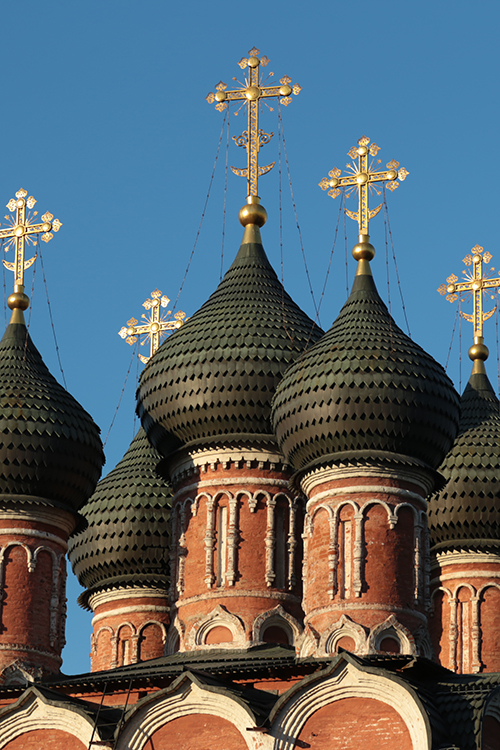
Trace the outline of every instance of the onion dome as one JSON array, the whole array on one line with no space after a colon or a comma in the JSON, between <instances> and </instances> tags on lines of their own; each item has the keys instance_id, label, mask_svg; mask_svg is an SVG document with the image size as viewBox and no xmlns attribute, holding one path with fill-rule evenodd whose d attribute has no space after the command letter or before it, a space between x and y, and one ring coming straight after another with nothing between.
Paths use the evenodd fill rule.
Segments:
<instances>
[{"instance_id":1,"label":"onion dome","mask_svg":"<svg viewBox=\"0 0 500 750\"><path fill-rule=\"evenodd\" d=\"M500 548L500 405L486 374L483 362L476 361L470 378L461 399L461 416L458 436L439 470L448 481L444 489L432 498L429 505L429 522L432 544L436 550L450 548L460 549L467 548L477 549Z\"/></svg>"},{"instance_id":2,"label":"onion dome","mask_svg":"<svg viewBox=\"0 0 500 750\"><path fill-rule=\"evenodd\" d=\"M11 295L8 303L14 308L11 320L0 343L0 492L3 502L38 504L57 507L75 513L93 492L101 473L104 457L98 428L90 416L70 394L51 375L29 335L25 325L22 309L26 309L28 301L24 294Z\"/></svg>"},{"instance_id":3,"label":"onion dome","mask_svg":"<svg viewBox=\"0 0 500 750\"><path fill-rule=\"evenodd\" d=\"M143 371L138 391L138 413L150 440L165 457L182 445L189 448L233 444L275 444L270 418L272 396L285 370L309 344L317 340L323 333L285 292L265 254L257 222L246 225L242 244L235 260L216 290L203 306L177 331L165 341ZM261 205L245 207L252 221Z\"/></svg>"},{"instance_id":4,"label":"onion dome","mask_svg":"<svg viewBox=\"0 0 500 750\"><path fill-rule=\"evenodd\" d=\"M123 458L111 472L99 482L95 492L80 512L86 524L84 529L71 537L68 556L79 581L87 590L80 597L81 603L87 607L90 594L103 589L133 585L152 586L166 589L168 580L169 537L169 522L171 502L170 486L156 472L156 467L161 457L150 444L141 427Z\"/></svg>"},{"instance_id":5,"label":"onion dome","mask_svg":"<svg viewBox=\"0 0 500 750\"><path fill-rule=\"evenodd\" d=\"M350 296L329 331L306 353L288 369L277 389L273 404L273 420L278 441L288 461L298 470L326 461L361 463L399 460L435 469L452 444L458 425L458 396L441 366L398 328L378 294L366 258L372 258L375 250L367 244L367 253L360 262ZM352 251L362 252L361 243Z\"/></svg>"}]
</instances>

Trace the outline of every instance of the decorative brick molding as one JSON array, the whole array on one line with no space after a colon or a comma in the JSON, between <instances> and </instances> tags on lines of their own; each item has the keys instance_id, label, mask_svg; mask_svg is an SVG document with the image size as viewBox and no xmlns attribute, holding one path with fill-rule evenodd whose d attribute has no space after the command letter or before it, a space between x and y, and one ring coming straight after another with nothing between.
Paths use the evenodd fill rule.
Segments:
<instances>
[{"instance_id":1,"label":"decorative brick molding","mask_svg":"<svg viewBox=\"0 0 500 750\"><path fill-rule=\"evenodd\" d=\"M330 655L336 653L337 649L337 645L341 638L345 637L349 637L353 639L355 646L355 654L363 654L367 653L367 632L365 628L352 620L349 616L342 615L338 621L334 623L326 630L320 636L317 652L318 656Z\"/></svg>"},{"instance_id":2,"label":"decorative brick molding","mask_svg":"<svg viewBox=\"0 0 500 750\"><path fill-rule=\"evenodd\" d=\"M169 688L156 694L153 699L147 698L140 702L130 713L116 745L116 750L142 750L150 737L169 722L182 716L209 715L224 719L236 727L249 750L272 750L272 739L258 732L247 730L255 726L255 719L251 712L242 701L237 702L231 695L220 688L216 691L210 689L199 683L193 675L187 673L177 678Z\"/></svg>"},{"instance_id":3,"label":"decorative brick molding","mask_svg":"<svg viewBox=\"0 0 500 750\"><path fill-rule=\"evenodd\" d=\"M411 738L413 750L429 750L432 744L431 727L424 708L415 692L407 685L394 676L389 679L379 674L376 675L355 666L341 655L329 675L319 675L316 681L309 678L294 686L281 696L274 710L275 717L271 727L271 732L275 738L273 750L292 750L296 747L295 741L306 721L319 709L336 701L352 698L372 699L387 704L399 714L406 725Z\"/></svg>"},{"instance_id":4,"label":"decorative brick molding","mask_svg":"<svg viewBox=\"0 0 500 750\"><path fill-rule=\"evenodd\" d=\"M377 504L386 510L389 530L396 527L401 509L408 508L414 516L414 535L413 596L415 604L423 605L426 597L425 581L428 575L426 564L428 557L427 526L425 512L419 511L410 503L404 501L394 505L377 498L367 498L362 502L344 497L346 488L341 488L338 492L341 497L316 504L317 496L307 502L308 509L304 526L304 559L303 563L304 587L304 596L307 594L309 556L314 532L315 518L320 511L326 511L329 520L330 536L328 552L328 588L330 599L334 599L339 590L338 575L343 561L339 561L339 545L340 513L343 508L350 507L353 511L353 533L349 553L352 557L353 580L352 587L355 597L361 597L363 586L366 582L364 577L363 562L365 551L364 529L368 510ZM321 494L325 499L335 493L329 490ZM405 492L421 499L416 493ZM385 492L388 488L378 489ZM393 493L396 488L390 488Z\"/></svg>"},{"instance_id":5,"label":"decorative brick molding","mask_svg":"<svg viewBox=\"0 0 500 750\"><path fill-rule=\"evenodd\" d=\"M216 648L243 648L249 646L242 620L238 617L230 613L224 606L218 605L206 616L201 618L194 623L187 633L186 642L186 646L188 650L195 650L203 647L208 648L206 641L209 632L214 628L220 626L227 628L232 633L233 641L226 643L218 643Z\"/></svg>"},{"instance_id":6,"label":"decorative brick molding","mask_svg":"<svg viewBox=\"0 0 500 750\"><path fill-rule=\"evenodd\" d=\"M380 652L380 645L384 638L389 637L397 641L400 645L400 653L417 656L417 651L414 636L405 626L400 623L393 614L384 621L371 629L367 642L367 654Z\"/></svg>"},{"instance_id":7,"label":"decorative brick molding","mask_svg":"<svg viewBox=\"0 0 500 750\"><path fill-rule=\"evenodd\" d=\"M263 642L263 636L267 628L271 626L277 626L282 628L289 637L289 641L290 645L296 645L302 635L303 629L300 623L279 605L263 613L256 618L253 623L252 641L254 645Z\"/></svg>"},{"instance_id":8,"label":"decorative brick molding","mask_svg":"<svg viewBox=\"0 0 500 750\"><path fill-rule=\"evenodd\" d=\"M18 737L28 732L42 729L67 733L81 741L83 745L93 750L103 746L102 739L97 730L94 735L95 744L90 745L93 728L93 724L90 717L85 715L83 711L70 705L66 708L60 705L55 705L46 700L34 687L26 691L17 702L5 708L0 709L0 750Z\"/></svg>"}]
</instances>

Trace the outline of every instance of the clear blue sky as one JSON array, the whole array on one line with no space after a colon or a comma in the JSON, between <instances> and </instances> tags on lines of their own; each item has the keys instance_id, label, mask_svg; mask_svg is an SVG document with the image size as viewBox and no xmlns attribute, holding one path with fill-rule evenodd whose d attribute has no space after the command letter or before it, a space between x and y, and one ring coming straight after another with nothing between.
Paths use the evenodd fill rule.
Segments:
<instances>
[{"instance_id":1,"label":"clear blue sky","mask_svg":"<svg viewBox=\"0 0 500 750\"><path fill-rule=\"evenodd\" d=\"M456 310L434 291L453 272L461 276L462 258L478 243L490 251L500 269L498 238L498 2L383 0L379 2L281 2L253 3L147 0L26 1L1 5L3 100L0 199L5 205L21 186L37 197L40 213L49 210L64 223L60 233L42 249L52 313L68 389L90 412L106 436L123 387L133 350L116 334L131 316L140 317L143 302L156 286L175 300L193 247L213 167L223 116L204 100L220 79L229 84L242 73L236 63L254 45L270 58L276 80L287 74L304 89L283 114L286 143L306 258L315 295L320 298L338 215L338 205L316 186L333 166L345 167L349 149L363 133L380 145L383 164L394 158L411 172L407 180L387 199L404 298L413 338L444 364L448 350ZM220 277L226 152L225 134L209 205L178 307L191 315L216 288ZM283 163L283 270L286 289L310 315L314 315ZM64 670L70 674L89 670L90 617L74 604L79 589L70 573L68 623ZM106 446L108 472L121 457L134 435L134 394L138 368L134 362L116 422ZM30 333L52 372L59 376L41 269L37 264ZM321 310L321 325L328 328L346 297L343 219ZM262 236L272 264L280 272L278 167L260 182L260 195L270 217ZM223 266L227 269L242 239L236 212L245 201L245 181L229 172ZM369 226L378 253L373 265L380 292L387 299L384 220L382 213ZM277 114L265 112L260 125L276 135L262 153L262 163L278 160ZM490 379L497 386L495 319L486 324ZM405 327L392 263L390 292L395 320ZM472 335L469 324L463 323L462 387L469 373L467 350ZM230 141L228 164L244 166L245 154ZM451 355L449 374L459 384L459 347ZM231 136L240 133L246 125L242 114L231 118ZM356 239L356 224L347 218L349 252ZM6 290L10 291L13 275L5 271ZM350 280L355 265L349 255Z\"/></svg>"}]
</instances>

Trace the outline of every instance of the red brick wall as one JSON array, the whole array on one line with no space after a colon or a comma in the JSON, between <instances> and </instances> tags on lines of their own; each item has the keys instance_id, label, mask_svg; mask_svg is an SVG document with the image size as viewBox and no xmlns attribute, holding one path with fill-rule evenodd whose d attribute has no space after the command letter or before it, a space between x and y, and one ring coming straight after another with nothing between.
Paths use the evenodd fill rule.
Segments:
<instances>
[{"instance_id":1,"label":"red brick wall","mask_svg":"<svg viewBox=\"0 0 500 750\"><path fill-rule=\"evenodd\" d=\"M415 520L425 507L416 499L405 494L387 492L384 487L389 484L401 490L408 489L418 494L418 487L407 488L402 481L400 489L394 481L375 477L354 477L349 481L359 489L354 493L339 494L338 490L348 485L345 479L316 485L309 501L312 534L308 535L306 543L307 553L304 610L310 627L320 635L346 614L355 622L369 629L385 621L392 613L403 626L413 633L425 622L420 615L425 614L424 587L420 586L419 602L415 601ZM423 534L420 543L421 582L425 581L426 567ZM354 506L350 503L356 503L360 510L362 531L360 536ZM331 566L336 557L336 570L331 581ZM331 522L336 527L336 536L331 535ZM365 493L362 486L368 482L371 489ZM361 581L361 592L357 582L358 570ZM315 504L315 496L318 492L322 495ZM397 514L397 522L389 518ZM332 516L328 513L327 507L331 508ZM373 485L381 486L379 492ZM361 554L361 564L356 566ZM332 490L331 500L327 495Z\"/></svg>"},{"instance_id":2,"label":"red brick wall","mask_svg":"<svg viewBox=\"0 0 500 750\"><path fill-rule=\"evenodd\" d=\"M41 729L25 733L9 743L5 746L4 750L86 750L87 746L73 735L59 730Z\"/></svg>"},{"instance_id":3,"label":"red brick wall","mask_svg":"<svg viewBox=\"0 0 500 750\"><path fill-rule=\"evenodd\" d=\"M207 748L222 748L226 750L248 750L248 746L238 730L229 722L221 718L204 714L196 714L179 718L171 721L154 733L144 747L144 750L207 750Z\"/></svg>"},{"instance_id":4,"label":"red brick wall","mask_svg":"<svg viewBox=\"0 0 500 750\"><path fill-rule=\"evenodd\" d=\"M100 603L95 607L94 613L97 619L93 624L93 644L91 658L91 671L101 671L126 664L160 657L164 655L165 645L161 623L167 632L170 620L168 611L155 611L154 607L167 608L168 601L166 591L164 597L145 597L138 596L127 598L127 589L123 589L123 599L114 598ZM120 610L133 608L137 607L137 611L118 612Z\"/></svg>"},{"instance_id":5,"label":"red brick wall","mask_svg":"<svg viewBox=\"0 0 500 750\"><path fill-rule=\"evenodd\" d=\"M326 750L330 748L337 750L358 750L363 747L372 750L387 750L388 748L400 750L413 750L409 732L403 719L393 708L378 700L361 698L348 698L337 701L318 710L308 719L302 728L295 746L297 748L307 747L311 750Z\"/></svg>"},{"instance_id":6,"label":"red brick wall","mask_svg":"<svg viewBox=\"0 0 500 750\"><path fill-rule=\"evenodd\" d=\"M285 564L285 585L276 578L270 584L266 579L266 540L268 521L267 494L276 499L275 536L286 540L288 535L288 514L276 511L280 504L284 507L283 492L289 494L287 488L279 484L290 476L284 472L268 468L258 468L255 461L253 466L231 464L227 469L219 464L185 480L190 491L183 491L182 486L177 486L172 517L179 520L176 533L179 537L180 507L186 508L183 542L186 552L183 558L183 589L176 602L179 619L185 627L183 647L187 649L193 627L199 619L221 605L243 621L246 639L252 639L253 624L256 618L279 604L296 619L302 619L301 596L301 538L303 522L302 510L299 503L296 512L295 535L296 548L294 570L296 583L289 589L287 570L288 558ZM218 547L220 543L218 525L218 508L229 506L229 493L236 501L235 579L232 586L227 575L222 585L218 585L217 578ZM204 490L215 500L213 506L214 534L212 559L214 582L207 586L207 556L206 541L208 500L203 494ZM193 498L200 494L195 514L191 512L189 504L183 505L187 497ZM255 509L251 511L246 491L256 499ZM278 533L278 516L285 519L282 534ZM229 526L230 514L228 507L228 572L229 564L230 530ZM276 554L288 557L286 544L278 553L276 541ZM180 565L178 561L175 573L177 583ZM206 487L203 482L214 482ZM277 573L276 556L274 572Z\"/></svg>"},{"instance_id":7,"label":"red brick wall","mask_svg":"<svg viewBox=\"0 0 500 750\"><path fill-rule=\"evenodd\" d=\"M65 596L65 559L54 563L51 552L41 548L47 548L59 556L63 551L63 547L53 540L29 536L20 532L11 534L2 534L2 544L5 548L2 585L4 592L0 610L0 642L4 647L10 644L47 652L43 654L21 649L0 651L0 671L14 661L18 661L24 668L35 668L40 667L49 672L58 672L60 664L60 656L64 641L61 618ZM54 630L51 637L51 606L53 595L53 564L58 565L60 572L57 591L58 605ZM17 527L38 531L46 531L37 524L20 521ZM31 563L31 573L28 567L28 550L30 551ZM51 534L59 533L57 529L49 528ZM36 558L31 557L38 550Z\"/></svg>"},{"instance_id":8,"label":"red brick wall","mask_svg":"<svg viewBox=\"0 0 500 750\"><path fill-rule=\"evenodd\" d=\"M488 587L483 593L480 600L480 618L481 636L481 661L483 665L482 671L487 672L500 672L500 590L495 587Z\"/></svg>"}]
</instances>

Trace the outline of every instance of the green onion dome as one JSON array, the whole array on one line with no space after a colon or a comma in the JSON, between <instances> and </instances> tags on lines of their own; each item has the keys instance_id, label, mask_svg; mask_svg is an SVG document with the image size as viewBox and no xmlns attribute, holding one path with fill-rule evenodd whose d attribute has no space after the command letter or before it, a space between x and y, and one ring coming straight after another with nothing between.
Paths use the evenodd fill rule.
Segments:
<instances>
[{"instance_id":1,"label":"green onion dome","mask_svg":"<svg viewBox=\"0 0 500 750\"><path fill-rule=\"evenodd\" d=\"M297 471L325 461L334 461L364 464L397 459L435 469L451 446L456 433L459 415L458 396L442 367L398 328L378 294L368 264L363 260L355 279L350 296L329 331L288 369L277 388L273 403L273 421L278 441L285 456Z\"/></svg>"},{"instance_id":2,"label":"green onion dome","mask_svg":"<svg viewBox=\"0 0 500 750\"><path fill-rule=\"evenodd\" d=\"M254 445L275 444L270 418L272 396L285 370L310 344L318 340L322 332L285 292L266 256L257 226L246 226L243 242L235 260L216 290L204 305L177 331L165 341L143 371L138 391L138 413L151 442L165 457L182 446L190 448L225 446L239 444Z\"/></svg>"},{"instance_id":3,"label":"green onion dome","mask_svg":"<svg viewBox=\"0 0 500 750\"><path fill-rule=\"evenodd\" d=\"M436 549L475 549L500 548L500 405L483 367L479 367L484 371L473 372L461 398L461 415L458 436L439 469L447 481L445 488L432 498L429 505L429 522L432 546Z\"/></svg>"},{"instance_id":4,"label":"green onion dome","mask_svg":"<svg viewBox=\"0 0 500 750\"><path fill-rule=\"evenodd\" d=\"M167 589L170 532L169 525L171 502L171 491L169 485L155 470L161 457L150 444L141 427L123 458L111 472L99 482L95 492L81 511L85 527L70 538L68 556L80 583L87 589L80 597L81 604L87 607L90 595L97 591L110 588L140 585Z\"/></svg>"},{"instance_id":5,"label":"green onion dome","mask_svg":"<svg viewBox=\"0 0 500 750\"><path fill-rule=\"evenodd\" d=\"M101 473L104 457L99 429L87 412L51 375L29 336L21 309L15 309L0 344L0 491L3 503L38 504L63 509L75 514L94 490Z\"/></svg>"}]
</instances>

